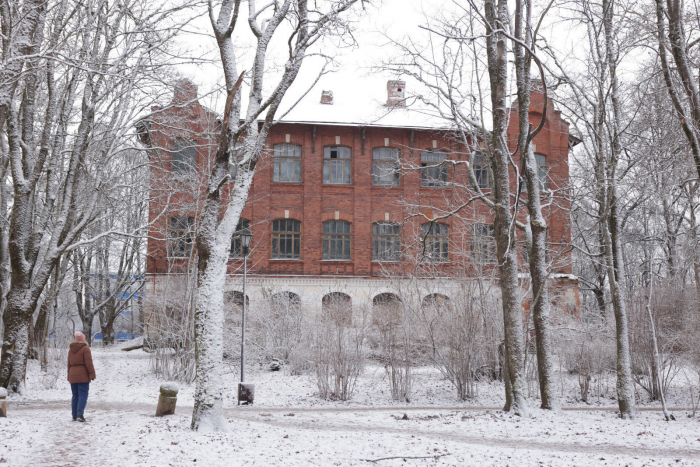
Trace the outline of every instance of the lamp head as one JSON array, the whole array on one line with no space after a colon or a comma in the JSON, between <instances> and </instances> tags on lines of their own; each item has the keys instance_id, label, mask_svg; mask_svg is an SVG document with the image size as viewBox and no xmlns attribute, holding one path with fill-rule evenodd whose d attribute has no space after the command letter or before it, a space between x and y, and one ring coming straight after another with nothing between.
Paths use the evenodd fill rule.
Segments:
<instances>
[{"instance_id":1,"label":"lamp head","mask_svg":"<svg viewBox=\"0 0 700 467\"><path fill-rule=\"evenodd\" d=\"M252 239L252 235L249 231L245 231L240 234L241 244L241 245L246 251L249 247Z\"/></svg>"}]
</instances>

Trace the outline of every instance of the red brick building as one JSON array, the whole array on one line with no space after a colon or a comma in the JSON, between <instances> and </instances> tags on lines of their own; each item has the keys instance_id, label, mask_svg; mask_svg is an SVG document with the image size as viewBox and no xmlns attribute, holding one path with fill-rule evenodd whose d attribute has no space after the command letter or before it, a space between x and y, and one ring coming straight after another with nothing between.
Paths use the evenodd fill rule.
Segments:
<instances>
[{"instance_id":1,"label":"red brick building","mask_svg":"<svg viewBox=\"0 0 700 467\"><path fill-rule=\"evenodd\" d=\"M417 119L403 105L405 82L389 81L383 118L361 122L346 121L334 112L333 93L324 91L319 102L307 104L308 114L284 119L273 126L253 183L240 226L254 234L249 259L248 296L252 303L279 292L300 301L305 309L319 310L324 296L341 293L358 306L382 294L396 292L395 282L413 270L431 277L457 281L478 274L493 275L494 246L491 241L493 213L478 200L451 217L433 222L475 195L464 163L483 145L475 141L465 148L450 129L438 125L413 124ZM164 109L154 108L153 114L139 126L142 141L151 148L151 194L147 270L151 291L163 291L162 280L174 274L183 274L193 255L192 240L203 189L216 148L217 116L198 103L196 87L185 81L178 86L172 104ZM569 136L568 126L550 100L545 125L534 141L542 181L550 203L546 210L552 252L554 287L564 291L567 305L578 307L578 285L571 274L570 255L566 246L570 240L568 186L569 181L568 150L575 140ZM240 245L233 239L227 289L240 292ZM485 156L473 158L478 185L487 192L491 183ZM545 103L541 93L533 92L530 113L533 124L539 123ZM510 148L516 148L518 112L513 109L508 134ZM520 207L520 217L524 220L525 206ZM513 192L517 181L513 171Z\"/></svg>"}]
</instances>

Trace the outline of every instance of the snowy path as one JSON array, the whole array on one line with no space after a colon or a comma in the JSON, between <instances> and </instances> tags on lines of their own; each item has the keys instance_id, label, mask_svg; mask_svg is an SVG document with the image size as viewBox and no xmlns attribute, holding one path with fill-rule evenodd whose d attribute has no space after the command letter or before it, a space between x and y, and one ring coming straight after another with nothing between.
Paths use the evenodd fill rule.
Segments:
<instances>
[{"instance_id":1,"label":"snowy path","mask_svg":"<svg viewBox=\"0 0 700 467\"><path fill-rule=\"evenodd\" d=\"M231 408L226 408L227 415L231 415L235 412L272 413L301 412L350 412L354 413L371 412L433 412L456 411L499 411L503 407L474 405L470 406L383 406L362 407L358 406L346 407L268 407L258 406ZM65 410L66 402L61 401L37 402L10 402L12 410L32 410L39 407ZM137 409L147 409L154 408L153 404L140 403L118 402L111 403L101 402L94 403L91 401L90 405L101 409L118 408L124 410ZM563 407L562 412L618 412L617 407ZM662 412L662 408L650 407L637 407L638 412ZM666 410L672 413L690 411L690 408L682 407L670 407ZM192 406L178 405L179 410L192 410Z\"/></svg>"},{"instance_id":2,"label":"snowy path","mask_svg":"<svg viewBox=\"0 0 700 467\"><path fill-rule=\"evenodd\" d=\"M486 408L454 408L416 407L411 410L392 408L278 408L250 407L225 409L232 433L221 435L201 435L188 431L190 407L178 407L177 416L157 419L152 415L156 408L152 404L95 402L88 405L88 424L70 421L68 403L53 402L37 403L12 404L9 419L0 423L8 437L6 443L0 442L0 457L10 461L9 465L55 466L104 465L279 465L374 465L363 460L392 456L419 456L447 454L437 460L406 459L409 465L506 465L519 465L700 465L700 440L666 431L679 427L661 421L657 413L640 415L636 421L621 421L608 411L556 415L540 412L532 419L520 419ZM698 420L681 420L691 431L683 434L698 437ZM407 465L402 459L382 461L382 465ZM401 420L403 413L410 413L407 420ZM3 453L3 444L12 448ZM24 446L15 446L15 439Z\"/></svg>"},{"instance_id":3,"label":"snowy path","mask_svg":"<svg viewBox=\"0 0 700 467\"><path fill-rule=\"evenodd\" d=\"M223 466L290 467L323 466L494 466L529 467L552 466L700 466L700 418L688 418L685 409L673 409L678 421L666 423L658 409L643 408L633 421L617 419L614 399L600 396L594 406L583 406L572 397L565 398L569 407L559 414L533 409L533 417L525 419L504 414L500 409L503 403L502 385L484 383L475 402L456 402L453 387L431 368L417 368L412 404L392 402L382 368L368 367L359 382L353 400L345 402L319 400L314 380L308 376L292 376L277 372L259 371L251 375L257 381L255 407L235 407L236 374L226 374L225 413L231 432L220 434L193 433L190 428L194 386L181 384L176 415L163 418L154 417L160 381L151 371L149 355L96 347L93 358L99 378L92 385L86 415L88 423L73 422L70 417L70 390L64 376L64 361L56 362L56 372L45 374L31 360L26 396L13 396L8 402L8 418L0 419L0 466L91 466ZM677 391L671 401L674 406L685 405L684 393ZM569 392L575 396L579 382L572 378ZM373 463L365 461L394 456L407 456Z\"/></svg>"}]
</instances>

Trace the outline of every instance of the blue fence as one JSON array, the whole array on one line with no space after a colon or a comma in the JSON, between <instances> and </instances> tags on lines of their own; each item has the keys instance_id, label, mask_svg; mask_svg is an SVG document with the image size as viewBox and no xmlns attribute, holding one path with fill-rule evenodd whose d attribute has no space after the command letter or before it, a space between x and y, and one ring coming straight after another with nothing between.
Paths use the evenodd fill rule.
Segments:
<instances>
[{"instance_id":1,"label":"blue fence","mask_svg":"<svg viewBox=\"0 0 700 467\"><path fill-rule=\"evenodd\" d=\"M127 332L116 332L114 335L114 340L129 340L134 339L140 337L140 334L135 333L132 335L131 333ZM98 340L102 340L103 336L102 333L98 333L94 335L93 339Z\"/></svg>"}]
</instances>

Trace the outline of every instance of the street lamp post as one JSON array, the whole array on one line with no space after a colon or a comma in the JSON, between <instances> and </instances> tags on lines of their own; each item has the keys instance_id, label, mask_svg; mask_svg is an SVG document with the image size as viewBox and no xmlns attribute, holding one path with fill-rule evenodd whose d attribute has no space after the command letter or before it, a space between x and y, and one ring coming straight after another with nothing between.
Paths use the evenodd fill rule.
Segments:
<instances>
[{"instance_id":1,"label":"street lamp post","mask_svg":"<svg viewBox=\"0 0 700 467\"><path fill-rule=\"evenodd\" d=\"M241 381L238 389L238 404L252 404L254 397L254 384L249 383L245 383L245 336L246 314L246 289L247 267L247 257L249 253L249 248L252 238L252 234L247 231L243 231L240 235L242 253L244 259L243 282L243 297L241 329Z\"/></svg>"}]
</instances>

